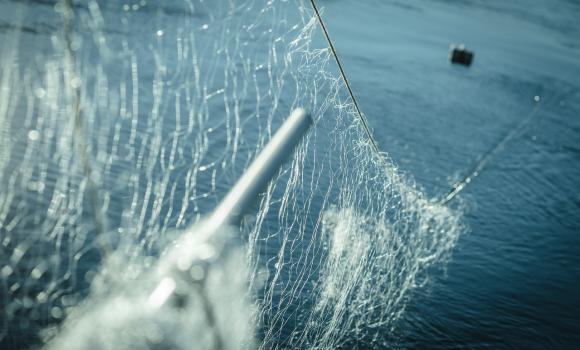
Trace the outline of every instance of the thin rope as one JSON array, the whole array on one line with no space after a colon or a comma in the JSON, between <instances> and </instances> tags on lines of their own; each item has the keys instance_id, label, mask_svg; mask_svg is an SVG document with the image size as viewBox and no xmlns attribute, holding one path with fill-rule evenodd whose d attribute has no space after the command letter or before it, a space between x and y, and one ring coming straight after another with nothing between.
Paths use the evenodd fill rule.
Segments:
<instances>
[{"instance_id":1,"label":"thin rope","mask_svg":"<svg viewBox=\"0 0 580 350\"><path fill-rule=\"evenodd\" d=\"M537 100L535 107L532 110L523 120L510 130L491 148L483 156L460 181L456 182L445 196L436 202L438 204L445 205L455 198L465 187L471 183L473 179L477 177L491 160L504 149L507 144L517 135L524 131L526 127L530 124L537 114L542 103L541 100Z\"/></svg>"},{"instance_id":2,"label":"thin rope","mask_svg":"<svg viewBox=\"0 0 580 350\"><path fill-rule=\"evenodd\" d=\"M68 84L70 91L74 116L74 130L76 138L76 146L78 150L84 175L87 182L86 191L89 200L91 213L93 220L97 241L101 254L104 257L111 248L110 243L105 236L106 228L106 218L101 208L97 185L94 178L94 172L91 165L89 151L89 146L85 136L86 132L83 123L81 103L81 87L72 87L70 80L78 76L76 61L76 57L73 48L73 22L75 15L72 0L63 0L63 28L65 43L65 64L66 74L70 75Z\"/></svg>"},{"instance_id":3,"label":"thin rope","mask_svg":"<svg viewBox=\"0 0 580 350\"><path fill-rule=\"evenodd\" d=\"M318 20L330 49L339 69L341 77L344 82L354 106L355 110L365 132L374 150L386 166L387 162L380 150L378 144L373 136L367 121L363 114L355 97L349 81L346 76L345 71L336 51L325 24L316 5L314 0L310 0L310 2Z\"/></svg>"}]
</instances>

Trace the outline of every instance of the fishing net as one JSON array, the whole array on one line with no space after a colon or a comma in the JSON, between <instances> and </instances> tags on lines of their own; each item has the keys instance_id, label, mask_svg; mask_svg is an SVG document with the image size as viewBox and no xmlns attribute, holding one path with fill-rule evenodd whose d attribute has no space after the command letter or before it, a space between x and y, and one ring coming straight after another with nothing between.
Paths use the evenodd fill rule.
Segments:
<instances>
[{"instance_id":1,"label":"fishing net","mask_svg":"<svg viewBox=\"0 0 580 350\"><path fill-rule=\"evenodd\" d=\"M175 0L169 1L85 2L55 1L0 2L0 328L0 343L15 347L59 342L60 327L77 336L75 348L84 348L83 340L99 338L102 348L155 348L161 339L172 339L171 348L378 348L391 345L390 333L403 311L413 289L426 281L429 266L443 265L460 232L459 214L444 206L432 204L408 176L399 172L387 155L374 152L357 116L308 3L297 1L232 1ZM186 315L160 314L139 333L139 319L144 312L138 302L122 302L110 296L140 288L146 274L183 231L213 209L294 107L307 108L314 120L314 126L235 233L240 242L233 254L211 259L216 278L209 282L205 298L198 298ZM106 336L109 328L126 326L134 336L148 335L141 343L125 343ZM215 308L215 319L210 323L203 310ZM111 325L119 314L128 315L123 324ZM204 334L221 333L222 343Z\"/></svg>"}]
</instances>

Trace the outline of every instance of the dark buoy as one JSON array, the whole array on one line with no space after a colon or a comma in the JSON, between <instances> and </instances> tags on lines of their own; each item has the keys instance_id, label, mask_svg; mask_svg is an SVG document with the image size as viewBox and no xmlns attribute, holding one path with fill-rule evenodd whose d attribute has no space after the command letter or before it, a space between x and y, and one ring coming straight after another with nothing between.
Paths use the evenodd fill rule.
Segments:
<instances>
[{"instance_id":1,"label":"dark buoy","mask_svg":"<svg viewBox=\"0 0 580 350\"><path fill-rule=\"evenodd\" d=\"M459 64L467 66L471 65L473 61L474 53L471 51L467 50L463 44L459 45L450 45L450 58L451 62L455 64Z\"/></svg>"}]
</instances>

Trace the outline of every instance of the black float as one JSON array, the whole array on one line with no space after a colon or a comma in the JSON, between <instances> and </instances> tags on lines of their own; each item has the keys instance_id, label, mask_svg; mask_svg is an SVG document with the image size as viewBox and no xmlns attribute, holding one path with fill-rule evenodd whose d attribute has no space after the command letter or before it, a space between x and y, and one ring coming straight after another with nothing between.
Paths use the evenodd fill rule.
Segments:
<instances>
[{"instance_id":1,"label":"black float","mask_svg":"<svg viewBox=\"0 0 580 350\"><path fill-rule=\"evenodd\" d=\"M450 61L455 64L459 64L467 66L471 65L473 61L474 53L471 51L467 50L463 44L457 45L450 45Z\"/></svg>"}]
</instances>

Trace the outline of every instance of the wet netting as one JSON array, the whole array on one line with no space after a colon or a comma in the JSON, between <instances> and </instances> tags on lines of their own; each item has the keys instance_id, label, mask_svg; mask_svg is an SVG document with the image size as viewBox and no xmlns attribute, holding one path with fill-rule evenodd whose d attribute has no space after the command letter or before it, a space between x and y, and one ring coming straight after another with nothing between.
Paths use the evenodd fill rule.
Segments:
<instances>
[{"instance_id":1,"label":"wet netting","mask_svg":"<svg viewBox=\"0 0 580 350\"><path fill-rule=\"evenodd\" d=\"M407 175L401 173L386 154L376 153L356 114L309 2L277 0L66 1L0 1L0 343L4 349L25 347L138 349L287 348L380 348L393 346L390 336L414 289L425 283L430 267L443 266L461 230L459 212L432 203ZM211 272L204 283L187 291L191 301L178 312L154 311L139 295L159 260L186 229L211 212L294 108L303 106L315 119L310 131L232 235L240 242L226 258L219 255L220 242L204 243L191 249L205 265L189 271L197 280Z\"/></svg>"}]
</instances>

